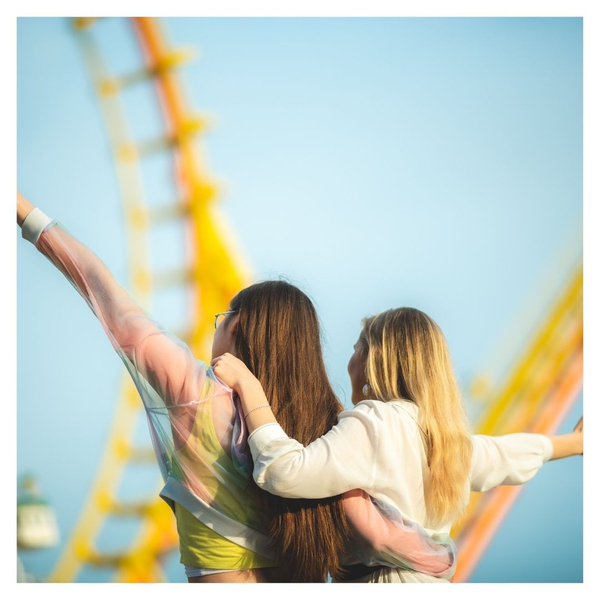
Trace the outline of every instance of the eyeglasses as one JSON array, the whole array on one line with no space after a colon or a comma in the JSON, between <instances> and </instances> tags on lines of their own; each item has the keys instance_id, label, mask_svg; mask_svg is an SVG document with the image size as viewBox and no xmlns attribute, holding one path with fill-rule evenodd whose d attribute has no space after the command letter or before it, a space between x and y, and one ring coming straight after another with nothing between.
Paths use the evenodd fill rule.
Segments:
<instances>
[{"instance_id":1,"label":"eyeglasses","mask_svg":"<svg viewBox=\"0 0 600 600\"><path fill-rule=\"evenodd\" d=\"M226 316L230 314L234 314L236 311L231 310L215 314L215 320L214 325L215 323L215 329L217 329L218 325L223 321Z\"/></svg>"}]
</instances>

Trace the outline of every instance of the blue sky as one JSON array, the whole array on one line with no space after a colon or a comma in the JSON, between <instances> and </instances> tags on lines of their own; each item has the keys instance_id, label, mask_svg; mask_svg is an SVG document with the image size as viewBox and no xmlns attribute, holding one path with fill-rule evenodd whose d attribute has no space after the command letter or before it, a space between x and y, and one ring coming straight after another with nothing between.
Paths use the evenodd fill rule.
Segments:
<instances>
[{"instance_id":1,"label":"blue sky","mask_svg":"<svg viewBox=\"0 0 600 600\"><path fill-rule=\"evenodd\" d=\"M195 47L201 55L181 72L192 108L213 116L211 131L201 140L211 174L222 183L221 206L257 279L284 275L307 291L315 301L324 326L326 355L330 374L342 399L350 399L345 367L363 317L394 306L417 306L437 320L446 334L463 388L482 371L496 379L560 288L568 269L580 255L582 220L582 20L574 18L175 19L163 20L173 45ZM86 305L35 250L20 240L18 249L18 472L33 471L56 510L62 532L66 538L93 478L110 424L122 366ZM18 20L18 186L22 192L91 247L123 283L127 283L125 232L114 171L100 114L68 20L56 18ZM475 581L582 581L582 460L549 464L527 487L473 577ZM119 75L139 66L140 56L126 19L100 21L97 30L110 68ZM159 133L158 107L149 86L123 95L132 130L140 140ZM186 320L181 297L157 298L152 313L173 329ZM162 169L146 167L146 192L151 203L169 199L170 188ZM177 231L165 231L153 258L158 264L178 261ZM58 555L53 550L23 557L26 566L43 578ZM582 411L581 397L562 429L572 428ZM168 570L173 579L183 580L176 559ZM467 397L469 411L474 416L480 408ZM82 576L92 581L103 576L90 571Z\"/></svg>"}]
</instances>

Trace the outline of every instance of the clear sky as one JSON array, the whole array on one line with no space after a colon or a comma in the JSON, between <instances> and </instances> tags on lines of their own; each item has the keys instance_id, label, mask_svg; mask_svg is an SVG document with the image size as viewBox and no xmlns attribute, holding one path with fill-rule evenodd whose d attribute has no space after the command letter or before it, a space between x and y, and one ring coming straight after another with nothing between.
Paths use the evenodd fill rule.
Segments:
<instances>
[{"instance_id":1,"label":"clear sky","mask_svg":"<svg viewBox=\"0 0 600 600\"><path fill-rule=\"evenodd\" d=\"M181 71L192 107L213 116L213 126L202 142L210 173L223 183L221 206L257 279L283 275L312 295L323 323L328 368L341 398L350 405L346 365L363 317L397 305L417 306L432 316L445 331L472 417L481 409L466 393L472 377L485 372L496 382L562 285L567 270L580 256L582 220L582 20L577 18L443 18L213 19L167 18L163 21L172 45L196 47L201 57ZM75 292L32 247L18 241L18 473L33 472L55 508L63 537L67 537L95 474L113 412L122 367L93 316ZM23 193L91 247L126 285L127 259L121 205L103 123L68 20L56 18L20 18L18 24L18 186ZM473 576L474 581L582 581L582 461L578 458L547 465L523 493ZM96 28L110 69L119 75L137 67L141 58L127 20L101 21ZM126 92L124 101L135 137L148 140L160 131L157 103L149 86ZM163 172L149 164L144 173L149 202L171 199ZM153 313L171 328L185 321L179 298L158 299ZM58 549L20 557L34 575L46 576L58 555ZM153 259L162 267L179 258L176 232L166 232ZM571 429L583 411L581 397L561 429ZM184 580L176 556L168 570L173 580ZM87 570L82 579L102 580L103 575Z\"/></svg>"}]
</instances>

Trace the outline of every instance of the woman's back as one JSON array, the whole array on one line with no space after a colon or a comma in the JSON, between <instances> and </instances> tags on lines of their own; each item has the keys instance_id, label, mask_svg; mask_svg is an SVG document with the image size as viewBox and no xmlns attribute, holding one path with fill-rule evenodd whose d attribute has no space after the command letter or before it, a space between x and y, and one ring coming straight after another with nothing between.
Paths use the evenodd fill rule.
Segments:
<instances>
[{"instance_id":1,"label":"woman's back","mask_svg":"<svg viewBox=\"0 0 600 600\"><path fill-rule=\"evenodd\" d=\"M386 402L367 400L358 404L354 410L364 412L373 424L377 439L376 444L372 444L373 485L365 491L378 501L395 507L409 520L429 530L432 525L428 522L425 504L425 497L429 480L429 471L422 437L418 423L418 407L410 401L400 399L394 401ZM442 529L431 529L441 533ZM364 452L370 452L366 447Z\"/></svg>"}]
</instances>

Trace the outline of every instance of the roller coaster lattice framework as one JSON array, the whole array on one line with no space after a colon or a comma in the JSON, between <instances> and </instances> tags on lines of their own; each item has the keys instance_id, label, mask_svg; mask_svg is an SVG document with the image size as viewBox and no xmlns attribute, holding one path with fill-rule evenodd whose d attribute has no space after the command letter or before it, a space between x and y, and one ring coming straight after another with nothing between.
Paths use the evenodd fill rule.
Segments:
<instances>
[{"instance_id":1,"label":"roller coaster lattice framework","mask_svg":"<svg viewBox=\"0 0 600 600\"><path fill-rule=\"evenodd\" d=\"M190 347L195 356L209 357L213 330L213 317L238 291L249 283L250 275L241 256L237 253L217 205L217 189L206 172L196 139L206 128L206 119L192 113L187 103L176 70L193 56L189 50L171 50L158 22L155 18L129 18L146 63L139 70L117 77L109 73L94 35L101 35L98 19L79 18L72 21L85 63L98 98L116 169L127 233L130 292L149 311L153 292L176 287L187 296L189 330L176 332ZM133 445L136 424L143 412L137 392L128 376L124 375L112 425L96 477L77 523L51 576L50 581L74 581L84 565L114 570L114 580L124 582L165 581L160 559L177 546L177 535L172 511L158 496L158 487L150 498L132 502L119 500L118 487L127 468L155 461L153 449ZM152 139L133 140L119 93L128 87L152 83L160 104L165 134ZM170 153L177 195L164 205L149 207L145 201L141 164L144 159L158 153ZM185 242L185 263L164 271L153 271L151 267L151 228L175 221L181 225ZM95 544L108 517L139 520L137 539L121 552L108 553L97 550Z\"/></svg>"}]
</instances>

